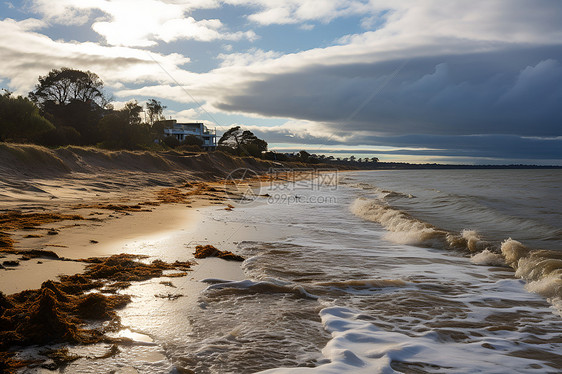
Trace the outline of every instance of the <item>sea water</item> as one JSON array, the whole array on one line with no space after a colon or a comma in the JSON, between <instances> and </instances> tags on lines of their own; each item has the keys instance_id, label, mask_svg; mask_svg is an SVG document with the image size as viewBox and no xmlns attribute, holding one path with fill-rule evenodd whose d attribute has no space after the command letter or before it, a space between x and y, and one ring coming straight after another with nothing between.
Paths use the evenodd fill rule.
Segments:
<instances>
[{"instance_id":1,"label":"sea water","mask_svg":"<svg viewBox=\"0 0 562 374\"><path fill-rule=\"evenodd\" d=\"M291 181L284 185L263 185L257 200L250 204L237 204L233 211L207 209L207 219L221 225L234 236L240 231L244 232L234 251L246 257L243 280L209 279L201 281L204 289L195 304L182 304L181 298L147 314L146 307L134 302L122 312L123 323L150 337L150 345L142 344L98 365L98 370L120 366L148 372L245 373L316 373L556 373L562 371L562 200L561 195L562 170L423 170L354 172L318 175L315 182ZM153 350L160 354L153 362L143 362L133 359L138 351ZM89 364L79 360L73 368L86 370ZM142 293L142 286L134 286L130 292ZM144 317L135 320L136 311Z\"/></svg>"}]
</instances>

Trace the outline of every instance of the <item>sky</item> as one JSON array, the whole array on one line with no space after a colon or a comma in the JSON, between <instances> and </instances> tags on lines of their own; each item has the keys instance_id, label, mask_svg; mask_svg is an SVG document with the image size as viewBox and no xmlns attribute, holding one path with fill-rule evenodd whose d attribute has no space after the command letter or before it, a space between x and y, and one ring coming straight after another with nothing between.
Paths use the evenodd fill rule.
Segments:
<instances>
[{"instance_id":1,"label":"sky","mask_svg":"<svg viewBox=\"0 0 562 374\"><path fill-rule=\"evenodd\" d=\"M240 124L268 142L271 149L284 152L301 150L338 157L378 157L383 161L401 161L417 163L520 164L562 165L562 1L554 0L235 0L0 0L0 86L23 96L33 89L38 77L63 66L98 73L116 108L135 98L141 104L154 97L166 106L165 115L183 121L203 121L220 134Z\"/></svg>"}]
</instances>

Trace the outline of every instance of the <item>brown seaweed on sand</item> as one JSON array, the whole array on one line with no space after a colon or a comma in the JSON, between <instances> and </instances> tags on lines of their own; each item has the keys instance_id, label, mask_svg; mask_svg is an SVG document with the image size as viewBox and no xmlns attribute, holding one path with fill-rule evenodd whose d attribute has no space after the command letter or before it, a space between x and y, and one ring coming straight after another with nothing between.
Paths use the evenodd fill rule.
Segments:
<instances>
[{"instance_id":1,"label":"brown seaweed on sand","mask_svg":"<svg viewBox=\"0 0 562 374\"><path fill-rule=\"evenodd\" d=\"M109 329L115 329L120 327L119 319L115 311L131 301L130 296L121 294L107 295L95 292L85 293L85 291L103 287L107 280L115 281L110 285L122 288L129 286L129 281L145 280L162 276L164 270L188 270L191 263L179 262L172 264L157 260L147 264L137 261L144 256L122 254L104 258L94 258L83 260L89 263L84 274L78 274L70 276L62 276L60 282L45 281L38 290L28 290L7 296L0 292L0 350L4 351L15 346L42 345L54 343L81 343L86 344L109 340L103 334ZM13 358L14 352L0 355L0 369L10 373L15 368L28 365ZM111 321L103 328L87 328L86 322L92 320L102 320Z\"/></svg>"},{"instance_id":2,"label":"brown seaweed on sand","mask_svg":"<svg viewBox=\"0 0 562 374\"><path fill-rule=\"evenodd\" d=\"M57 222L67 220L83 220L84 218L78 215L70 215L55 213L23 213L20 211L8 211L0 214L0 230L33 229L43 224Z\"/></svg>"},{"instance_id":3,"label":"brown seaweed on sand","mask_svg":"<svg viewBox=\"0 0 562 374\"><path fill-rule=\"evenodd\" d=\"M124 254L119 255L114 255L108 258L89 258L82 261L91 263L86 268L84 275L91 279L106 279L114 281L121 281L125 282L132 281L141 281L162 276L164 270L188 270L191 263L183 262L176 262L172 264L167 263L160 260L155 260L151 263L145 263L138 261L139 256Z\"/></svg>"},{"instance_id":4,"label":"brown seaweed on sand","mask_svg":"<svg viewBox=\"0 0 562 374\"><path fill-rule=\"evenodd\" d=\"M197 195L202 195L206 194L211 196L215 196L214 194L210 194L205 192L219 192L214 188L205 183L199 182L194 183L188 183L184 184L181 188L189 188L189 191L182 191L182 189L174 187L160 189L156 194L157 200L163 203L188 203L190 197Z\"/></svg>"},{"instance_id":5,"label":"brown seaweed on sand","mask_svg":"<svg viewBox=\"0 0 562 374\"><path fill-rule=\"evenodd\" d=\"M148 212L152 211L142 206L144 205L149 205L147 203L141 204L142 203L129 205L125 204L109 204L111 203L103 204L81 204L74 206L74 209L100 209L117 211L124 212ZM153 205L152 202L150 205Z\"/></svg>"},{"instance_id":6,"label":"brown seaweed on sand","mask_svg":"<svg viewBox=\"0 0 562 374\"><path fill-rule=\"evenodd\" d=\"M14 242L11 238L9 234L4 232L0 232L0 249L12 249L13 247Z\"/></svg>"},{"instance_id":7,"label":"brown seaweed on sand","mask_svg":"<svg viewBox=\"0 0 562 374\"><path fill-rule=\"evenodd\" d=\"M68 215L56 213L24 213L14 210L0 213L0 250L4 251L13 249L14 242L7 231L10 231L24 229L35 229L42 224L62 221L67 220L83 220L84 218L78 215Z\"/></svg>"},{"instance_id":8,"label":"brown seaweed on sand","mask_svg":"<svg viewBox=\"0 0 562 374\"><path fill-rule=\"evenodd\" d=\"M244 258L235 254L231 252L218 250L217 248L211 245L207 245L203 246L202 245L198 245L194 254L195 258L200 259L210 257L216 257L227 260L236 261L244 261Z\"/></svg>"}]
</instances>

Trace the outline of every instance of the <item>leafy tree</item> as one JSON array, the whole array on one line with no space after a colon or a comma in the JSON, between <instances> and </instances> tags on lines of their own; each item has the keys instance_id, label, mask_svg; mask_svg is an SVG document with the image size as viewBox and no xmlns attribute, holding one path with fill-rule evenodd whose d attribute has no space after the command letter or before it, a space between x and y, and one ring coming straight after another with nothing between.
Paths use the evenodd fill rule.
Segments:
<instances>
[{"instance_id":1,"label":"leafy tree","mask_svg":"<svg viewBox=\"0 0 562 374\"><path fill-rule=\"evenodd\" d=\"M132 126L136 125L140 125L142 121L140 113L142 112L143 107L137 104L139 103L135 100L134 100L127 102L122 110L125 114L127 119L127 122Z\"/></svg>"},{"instance_id":2,"label":"leafy tree","mask_svg":"<svg viewBox=\"0 0 562 374\"><path fill-rule=\"evenodd\" d=\"M163 110L166 109L166 106L163 106L161 102L154 99L150 99L146 104L147 111L148 115L148 121L151 126L153 126L155 122L160 121L165 119L163 115Z\"/></svg>"},{"instance_id":3,"label":"leafy tree","mask_svg":"<svg viewBox=\"0 0 562 374\"><path fill-rule=\"evenodd\" d=\"M151 142L149 127L141 122L140 114L142 107L134 100L127 103L123 109L112 113L102 118L99 122L99 129L103 137L102 145L108 148L121 149L134 149L140 146Z\"/></svg>"},{"instance_id":4,"label":"leafy tree","mask_svg":"<svg viewBox=\"0 0 562 374\"><path fill-rule=\"evenodd\" d=\"M29 98L38 105L42 112L57 128L64 127L72 127L81 135L78 144L96 144L100 139L97 124L104 114L108 100L103 92L103 82L96 74L89 71L82 71L63 67L59 69L53 69L45 76L40 76L34 91L29 93ZM57 131L49 136L56 141ZM62 138L59 144L67 144Z\"/></svg>"},{"instance_id":5,"label":"leafy tree","mask_svg":"<svg viewBox=\"0 0 562 374\"><path fill-rule=\"evenodd\" d=\"M82 71L64 67L60 69L53 69L45 76L40 76L39 81L34 91L30 92L29 97L43 109L49 104L62 105L67 105L74 101L87 102L94 103L103 108L107 103L107 99L103 93L103 82L98 75L89 71Z\"/></svg>"},{"instance_id":6,"label":"leafy tree","mask_svg":"<svg viewBox=\"0 0 562 374\"><path fill-rule=\"evenodd\" d=\"M311 156L307 151L303 150L302 150L298 152L296 156L297 156L298 160L305 163L308 162Z\"/></svg>"},{"instance_id":7,"label":"leafy tree","mask_svg":"<svg viewBox=\"0 0 562 374\"><path fill-rule=\"evenodd\" d=\"M262 152L267 151L267 142L255 136L252 132L247 130L243 131L240 126L236 126L225 132L218 142L219 147L223 149L228 148L235 150L238 155L247 156L260 157Z\"/></svg>"},{"instance_id":8,"label":"leafy tree","mask_svg":"<svg viewBox=\"0 0 562 374\"><path fill-rule=\"evenodd\" d=\"M11 92L5 90L5 93L0 98L0 140L32 141L42 134L55 129L52 123L40 115L39 110L33 102L26 98L19 96L15 98L11 96Z\"/></svg>"}]
</instances>

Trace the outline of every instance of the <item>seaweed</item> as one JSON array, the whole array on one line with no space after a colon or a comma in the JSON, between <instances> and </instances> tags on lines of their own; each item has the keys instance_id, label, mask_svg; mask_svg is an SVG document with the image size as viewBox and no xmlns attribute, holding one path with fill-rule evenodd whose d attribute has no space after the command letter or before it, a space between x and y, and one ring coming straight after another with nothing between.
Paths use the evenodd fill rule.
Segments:
<instances>
[{"instance_id":1,"label":"seaweed","mask_svg":"<svg viewBox=\"0 0 562 374\"><path fill-rule=\"evenodd\" d=\"M169 294L156 294L155 297L164 299L173 300L171 301L176 300L181 297L183 297L183 295L181 294L173 294L167 293Z\"/></svg>"},{"instance_id":2,"label":"seaweed","mask_svg":"<svg viewBox=\"0 0 562 374\"><path fill-rule=\"evenodd\" d=\"M11 231L24 229L29 230L35 230L42 224L62 221L67 220L83 220L84 218L78 215L68 215L56 213L22 213L21 211L13 210L0 213L0 250L4 251L13 249L14 241L11 236L7 231ZM47 233L50 234L51 230Z\"/></svg>"},{"instance_id":3,"label":"seaweed","mask_svg":"<svg viewBox=\"0 0 562 374\"><path fill-rule=\"evenodd\" d=\"M28 250L23 250L17 249L10 248L6 249L0 249L0 252L13 254L25 256L29 258L29 259L34 258L45 258L59 260L63 260L55 252L47 250L40 250L36 249Z\"/></svg>"},{"instance_id":4,"label":"seaweed","mask_svg":"<svg viewBox=\"0 0 562 374\"><path fill-rule=\"evenodd\" d=\"M111 319L116 317L114 310L123 307L132 300L129 295L118 295L106 296L99 293L90 293L81 298L78 302L76 308L78 316L84 319L103 320Z\"/></svg>"},{"instance_id":5,"label":"seaweed","mask_svg":"<svg viewBox=\"0 0 562 374\"><path fill-rule=\"evenodd\" d=\"M162 203L185 203L189 202L189 197L196 195L199 195L206 191L208 191L213 187L209 187L206 183L186 183L181 187L187 188L191 188L191 190L184 192L179 188L173 187L160 189L156 194L157 200Z\"/></svg>"},{"instance_id":6,"label":"seaweed","mask_svg":"<svg viewBox=\"0 0 562 374\"><path fill-rule=\"evenodd\" d=\"M132 205L122 204L110 204L112 203L103 204L80 204L73 207L75 209L98 209L111 210L119 212L150 212L151 210L143 207L142 205L153 205L146 203L142 203Z\"/></svg>"},{"instance_id":7,"label":"seaweed","mask_svg":"<svg viewBox=\"0 0 562 374\"><path fill-rule=\"evenodd\" d=\"M109 329L120 328L119 318L115 311L131 301L130 295L104 295L98 292L84 293L86 291L103 287L106 280L115 281L108 287L123 288L130 286L129 281L149 279L162 276L163 270L188 269L191 264L187 262L178 262L171 264L158 260L148 264L137 261L144 256L122 254L104 258L94 258L83 260L89 262L84 274L60 277L61 282L49 281L44 282L39 290L27 290L8 296L0 293L0 349L4 350L12 346L42 345L53 343L79 343L86 344L108 340L103 333ZM84 326L88 320L110 320L104 329L85 329ZM0 367L8 367L12 356L0 356Z\"/></svg>"},{"instance_id":8,"label":"seaweed","mask_svg":"<svg viewBox=\"0 0 562 374\"><path fill-rule=\"evenodd\" d=\"M120 350L117 344L112 344L110 348L107 352L100 356L95 357L95 359L106 359L114 356L120 353Z\"/></svg>"},{"instance_id":9,"label":"seaweed","mask_svg":"<svg viewBox=\"0 0 562 374\"><path fill-rule=\"evenodd\" d=\"M196 245L196 251L192 254L194 254L195 258L200 259L210 257L217 257L225 260L238 261L244 261L244 258L231 252L218 250L217 248L211 245L206 245L204 246L200 245Z\"/></svg>"},{"instance_id":10,"label":"seaweed","mask_svg":"<svg viewBox=\"0 0 562 374\"><path fill-rule=\"evenodd\" d=\"M24 367L30 364L32 362L22 360L14 359L15 353L13 352L0 352L0 372L9 374L14 373L19 369Z\"/></svg>"},{"instance_id":11,"label":"seaweed","mask_svg":"<svg viewBox=\"0 0 562 374\"><path fill-rule=\"evenodd\" d=\"M11 239L10 234L3 232L0 231L0 249L12 249L13 247L14 241L15 240Z\"/></svg>"},{"instance_id":12,"label":"seaweed","mask_svg":"<svg viewBox=\"0 0 562 374\"><path fill-rule=\"evenodd\" d=\"M10 230L10 231L22 229L26 229L30 230L35 229L39 226L46 223L52 223L67 220L83 220L84 218L78 215L71 215L55 213L24 213L15 210L13 211L8 211L0 214L0 230Z\"/></svg>"},{"instance_id":13,"label":"seaweed","mask_svg":"<svg viewBox=\"0 0 562 374\"><path fill-rule=\"evenodd\" d=\"M169 264L159 260L155 260L149 264L136 261L137 256L126 254L120 254L103 259L95 258L84 260L84 261L93 263L87 264L84 275L92 279L106 279L114 281L141 281L162 276L164 270L172 270L179 269L184 270L188 269L190 264L177 262L173 264Z\"/></svg>"},{"instance_id":14,"label":"seaweed","mask_svg":"<svg viewBox=\"0 0 562 374\"><path fill-rule=\"evenodd\" d=\"M102 290L101 288L101 292L106 293L118 293L116 292L122 289L128 288L132 284L129 282L121 281L119 282L115 282L109 285L106 285Z\"/></svg>"},{"instance_id":15,"label":"seaweed","mask_svg":"<svg viewBox=\"0 0 562 374\"><path fill-rule=\"evenodd\" d=\"M56 369L60 367L67 365L67 364L83 357L75 354L69 353L68 348L61 348L59 349L52 349L42 352L42 356L43 355L53 360L53 365L49 365Z\"/></svg>"}]
</instances>

